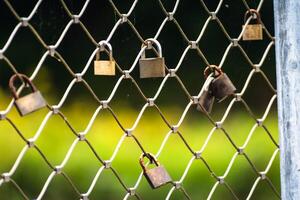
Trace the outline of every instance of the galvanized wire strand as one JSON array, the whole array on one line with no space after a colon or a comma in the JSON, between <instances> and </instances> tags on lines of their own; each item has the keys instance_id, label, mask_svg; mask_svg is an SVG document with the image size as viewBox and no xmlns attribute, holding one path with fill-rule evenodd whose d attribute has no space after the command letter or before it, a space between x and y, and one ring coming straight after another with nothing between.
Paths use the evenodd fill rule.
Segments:
<instances>
[{"instance_id":1,"label":"galvanized wire strand","mask_svg":"<svg viewBox=\"0 0 300 200\"><path fill-rule=\"evenodd\" d=\"M9 180L12 184L19 192L23 198L23 199L27 200L31 200L30 199L24 192L18 184L12 179Z\"/></svg>"}]
</instances>

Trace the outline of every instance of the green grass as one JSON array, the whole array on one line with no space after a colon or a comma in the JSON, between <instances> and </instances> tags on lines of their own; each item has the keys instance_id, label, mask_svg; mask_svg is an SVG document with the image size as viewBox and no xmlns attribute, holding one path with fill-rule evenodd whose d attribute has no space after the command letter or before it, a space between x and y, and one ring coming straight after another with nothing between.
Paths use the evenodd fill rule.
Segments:
<instances>
[{"instance_id":1,"label":"green grass","mask_svg":"<svg viewBox=\"0 0 300 200\"><path fill-rule=\"evenodd\" d=\"M58 114L50 117L36 144L46 156L52 165L59 165L62 161L75 138L76 138ZM51 170L35 149L30 149L25 155L15 173L12 177L30 198L36 198L41 190ZM95 122L86 136L100 157L104 160L110 159L118 142L124 133L112 116L106 109L98 114ZM94 177L101 165L86 143L79 142L63 170L73 181L81 193L86 193ZM145 150L153 153L157 152L164 138L169 130L158 113L154 108L148 108L141 119L133 133L141 143ZM133 187L141 171L138 160L142 152L132 137L126 137L112 165L128 188ZM212 136L202 155L214 172L219 176L223 175L236 151L223 132L218 129ZM166 168L174 180L180 179L192 155L178 134L171 134L160 156L159 160ZM213 127L204 116L192 107L188 113L179 130L193 150L197 151L201 148L210 131ZM8 172L25 144L7 121L0 121L0 173ZM206 199L215 182L204 163L200 160L195 160L183 182L183 186L193 199ZM225 180L241 199L245 199L249 192L257 176L253 171L244 156L238 156ZM264 171L273 153L276 148L262 127L258 127L254 133L245 151L259 171ZM230 115L223 125L237 146L242 146L255 122L246 112L235 112ZM126 193L110 170L104 170L100 176L89 199L122 199ZM77 132L84 131L94 111L95 107L78 104L61 109ZM33 137L47 113L47 109L22 118L13 110L8 116L27 138ZM78 199L77 195L62 176L58 175L52 181L43 199L56 200ZM171 184L156 190L152 190L144 178L136 192L144 199L164 199L171 186ZM127 108L113 108L125 128L130 128L136 120L139 110ZM276 199L276 197L266 182L262 181L258 185L252 199ZM10 182L0 186L0 200L22 199ZM177 124L184 108L172 107L163 107L162 110L168 121L172 124ZM269 172L268 176L279 191L279 160L278 154ZM276 114L272 112L264 123L277 141L278 135ZM223 184L216 189L212 199L234 199ZM175 191L170 199L185 199L179 191ZM216 113L216 120L221 118Z\"/></svg>"}]
</instances>

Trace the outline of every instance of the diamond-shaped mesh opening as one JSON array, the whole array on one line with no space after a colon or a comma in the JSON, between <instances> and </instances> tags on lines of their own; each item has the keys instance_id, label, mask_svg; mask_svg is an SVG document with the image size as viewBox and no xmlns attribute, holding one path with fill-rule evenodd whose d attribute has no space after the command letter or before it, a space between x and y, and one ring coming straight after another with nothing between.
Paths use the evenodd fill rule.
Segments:
<instances>
[{"instance_id":1,"label":"diamond-shaped mesh opening","mask_svg":"<svg viewBox=\"0 0 300 200\"><path fill-rule=\"evenodd\" d=\"M75 1L68 0L48 1L21 1L5 0L0 3L0 78L0 197L7 199L139 199L279 199L279 153L277 121L274 49L273 6L270 1L258 0L253 1L203 0L196 2L170 0L164 1L91 1L87 0ZM26 74L48 103L43 109L24 117L19 116L16 109L18 99L13 98L8 83L10 76L20 73ZM214 103L212 113L204 112L199 103L207 84L212 85L211 77L205 78L204 69L215 64L224 71L237 89L223 101ZM139 162L141 153L152 153L173 179L169 183L155 190L149 186ZM147 39L158 41L165 61L163 68L166 75L159 78L140 79L139 60L143 50L147 50L146 59L160 57L158 47ZM263 31L263 40L243 41L243 25L255 21L251 14L244 23L244 13L252 8L260 12ZM109 49L103 49L103 44L112 45L112 58L116 65L116 76L94 76L94 63L97 51L102 50L100 59L109 59ZM19 92L27 90L22 96L30 93L26 84L19 83L15 85Z\"/></svg>"}]
</instances>

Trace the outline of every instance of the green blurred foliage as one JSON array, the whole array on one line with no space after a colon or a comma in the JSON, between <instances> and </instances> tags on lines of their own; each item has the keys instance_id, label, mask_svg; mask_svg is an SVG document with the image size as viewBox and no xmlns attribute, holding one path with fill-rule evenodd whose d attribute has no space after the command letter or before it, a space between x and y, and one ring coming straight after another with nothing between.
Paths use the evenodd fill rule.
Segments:
<instances>
[{"instance_id":1,"label":"green blurred foliage","mask_svg":"<svg viewBox=\"0 0 300 200\"><path fill-rule=\"evenodd\" d=\"M58 115L53 115L49 119L36 144L45 155L51 164L55 166L62 162L76 137ZM29 149L22 160L16 172L12 177L31 198L37 197L48 177L52 171L46 164L35 149ZM95 121L86 137L103 160L109 160L124 133L107 110L102 110L97 116ZM86 192L101 165L85 142L79 142L63 170L71 179L82 193ZM147 151L155 153L159 148L164 138L169 130L156 110L152 108L147 108L142 118L133 134L137 137ZM132 137L126 137L112 165L120 175L125 184L129 187L134 185L141 171L138 161L141 151ZM216 130L210 139L202 155L214 172L219 176L224 174L234 154L235 150L222 131ZM183 142L177 134L171 134L158 160L166 167L174 180L180 179L192 156ZM204 143L210 131L213 127L201 113L199 113L193 105L179 130L194 150L200 150ZM195 160L182 184L193 199L206 199L215 182L202 160ZM1 131L0 140L0 172L7 172L12 166L25 144L7 122L1 120L0 127ZM273 153L276 148L262 127L258 127L254 132L245 150L247 154L259 171L264 171ZM257 177L244 156L238 156L225 180L242 199L246 198ZM242 146L255 122L246 112L237 107L241 112L232 113L224 123L224 127L237 146ZM104 170L100 176L92 193L90 199L121 199L126 193L114 175L110 170ZM89 107L84 103L77 103L63 111L68 120L78 133L85 130L94 112L94 108ZM33 137L47 113L46 108L24 118L19 117L15 109L8 115L27 138ZM52 181L43 199L77 199L76 194L62 175L57 175ZM144 199L163 199L171 187L171 185L153 191L144 178L137 191ZM132 126L138 114L138 110L129 109L123 106L121 107L114 107L121 122L127 128ZM266 182L262 181L258 185L253 199L275 199L276 197ZM20 197L11 184L5 184L0 189L1 199L19 199ZM267 175L279 190L279 162L278 155ZM273 110L264 123L268 128L276 140L278 135L276 114ZM162 107L167 120L171 122L177 122L180 116L172 113L182 113L179 107ZM221 184L213 195L213 199L232 199L227 189ZM182 194L178 191L173 194L172 199L183 199Z\"/></svg>"}]
</instances>

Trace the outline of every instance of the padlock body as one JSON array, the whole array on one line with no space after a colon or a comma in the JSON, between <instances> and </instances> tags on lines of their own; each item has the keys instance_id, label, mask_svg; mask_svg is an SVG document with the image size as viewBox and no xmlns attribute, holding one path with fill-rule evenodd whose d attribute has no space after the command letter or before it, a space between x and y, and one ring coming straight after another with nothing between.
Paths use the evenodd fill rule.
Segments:
<instances>
[{"instance_id":1,"label":"padlock body","mask_svg":"<svg viewBox=\"0 0 300 200\"><path fill-rule=\"evenodd\" d=\"M38 110L46 106L46 103L43 97L39 91L37 91L24 96L19 98L15 100L15 105L17 109L21 116L23 116Z\"/></svg>"},{"instance_id":2,"label":"padlock body","mask_svg":"<svg viewBox=\"0 0 300 200\"><path fill-rule=\"evenodd\" d=\"M153 189L157 188L166 184L170 182L172 182L172 180L165 168L161 165L151 169L147 169L144 173L145 176L147 180Z\"/></svg>"},{"instance_id":3,"label":"padlock body","mask_svg":"<svg viewBox=\"0 0 300 200\"><path fill-rule=\"evenodd\" d=\"M236 90L235 86L233 84L229 78L225 73L222 73L222 74L213 80L210 85L210 89L212 93L212 94L218 101L219 102L223 100L228 96L234 94L234 93Z\"/></svg>"},{"instance_id":4,"label":"padlock body","mask_svg":"<svg viewBox=\"0 0 300 200\"><path fill-rule=\"evenodd\" d=\"M164 77L165 75L165 62L163 57L159 57L155 58L141 58L139 61L140 78L145 78L160 77Z\"/></svg>"},{"instance_id":5,"label":"padlock body","mask_svg":"<svg viewBox=\"0 0 300 200\"><path fill-rule=\"evenodd\" d=\"M199 99L199 102L197 106L197 110L201 111L205 113L204 110L208 113L210 113L211 112L215 97L212 94L209 90L204 90L202 94Z\"/></svg>"},{"instance_id":6,"label":"padlock body","mask_svg":"<svg viewBox=\"0 0 300 200\"><path fill-rule=\"evenodd\" d=\"M97 75L101 75L114 76L115 74L115 61L111 60L95 60L94 63L94 74Z\"/></svg>"},{"instance_id":7,"label":"padlock body","mask_svg":"<svg viewBox=\"0 0 300 200\"><path fill-rule=\"evenodd\" d=\"M243 26L243 28L245 27L245 32L244 30L243 36L243 40L247 41L248 40L262 40L263 38L263 29L261 24L250 24L246 26Z\"/></svg>"}]
</instances>

